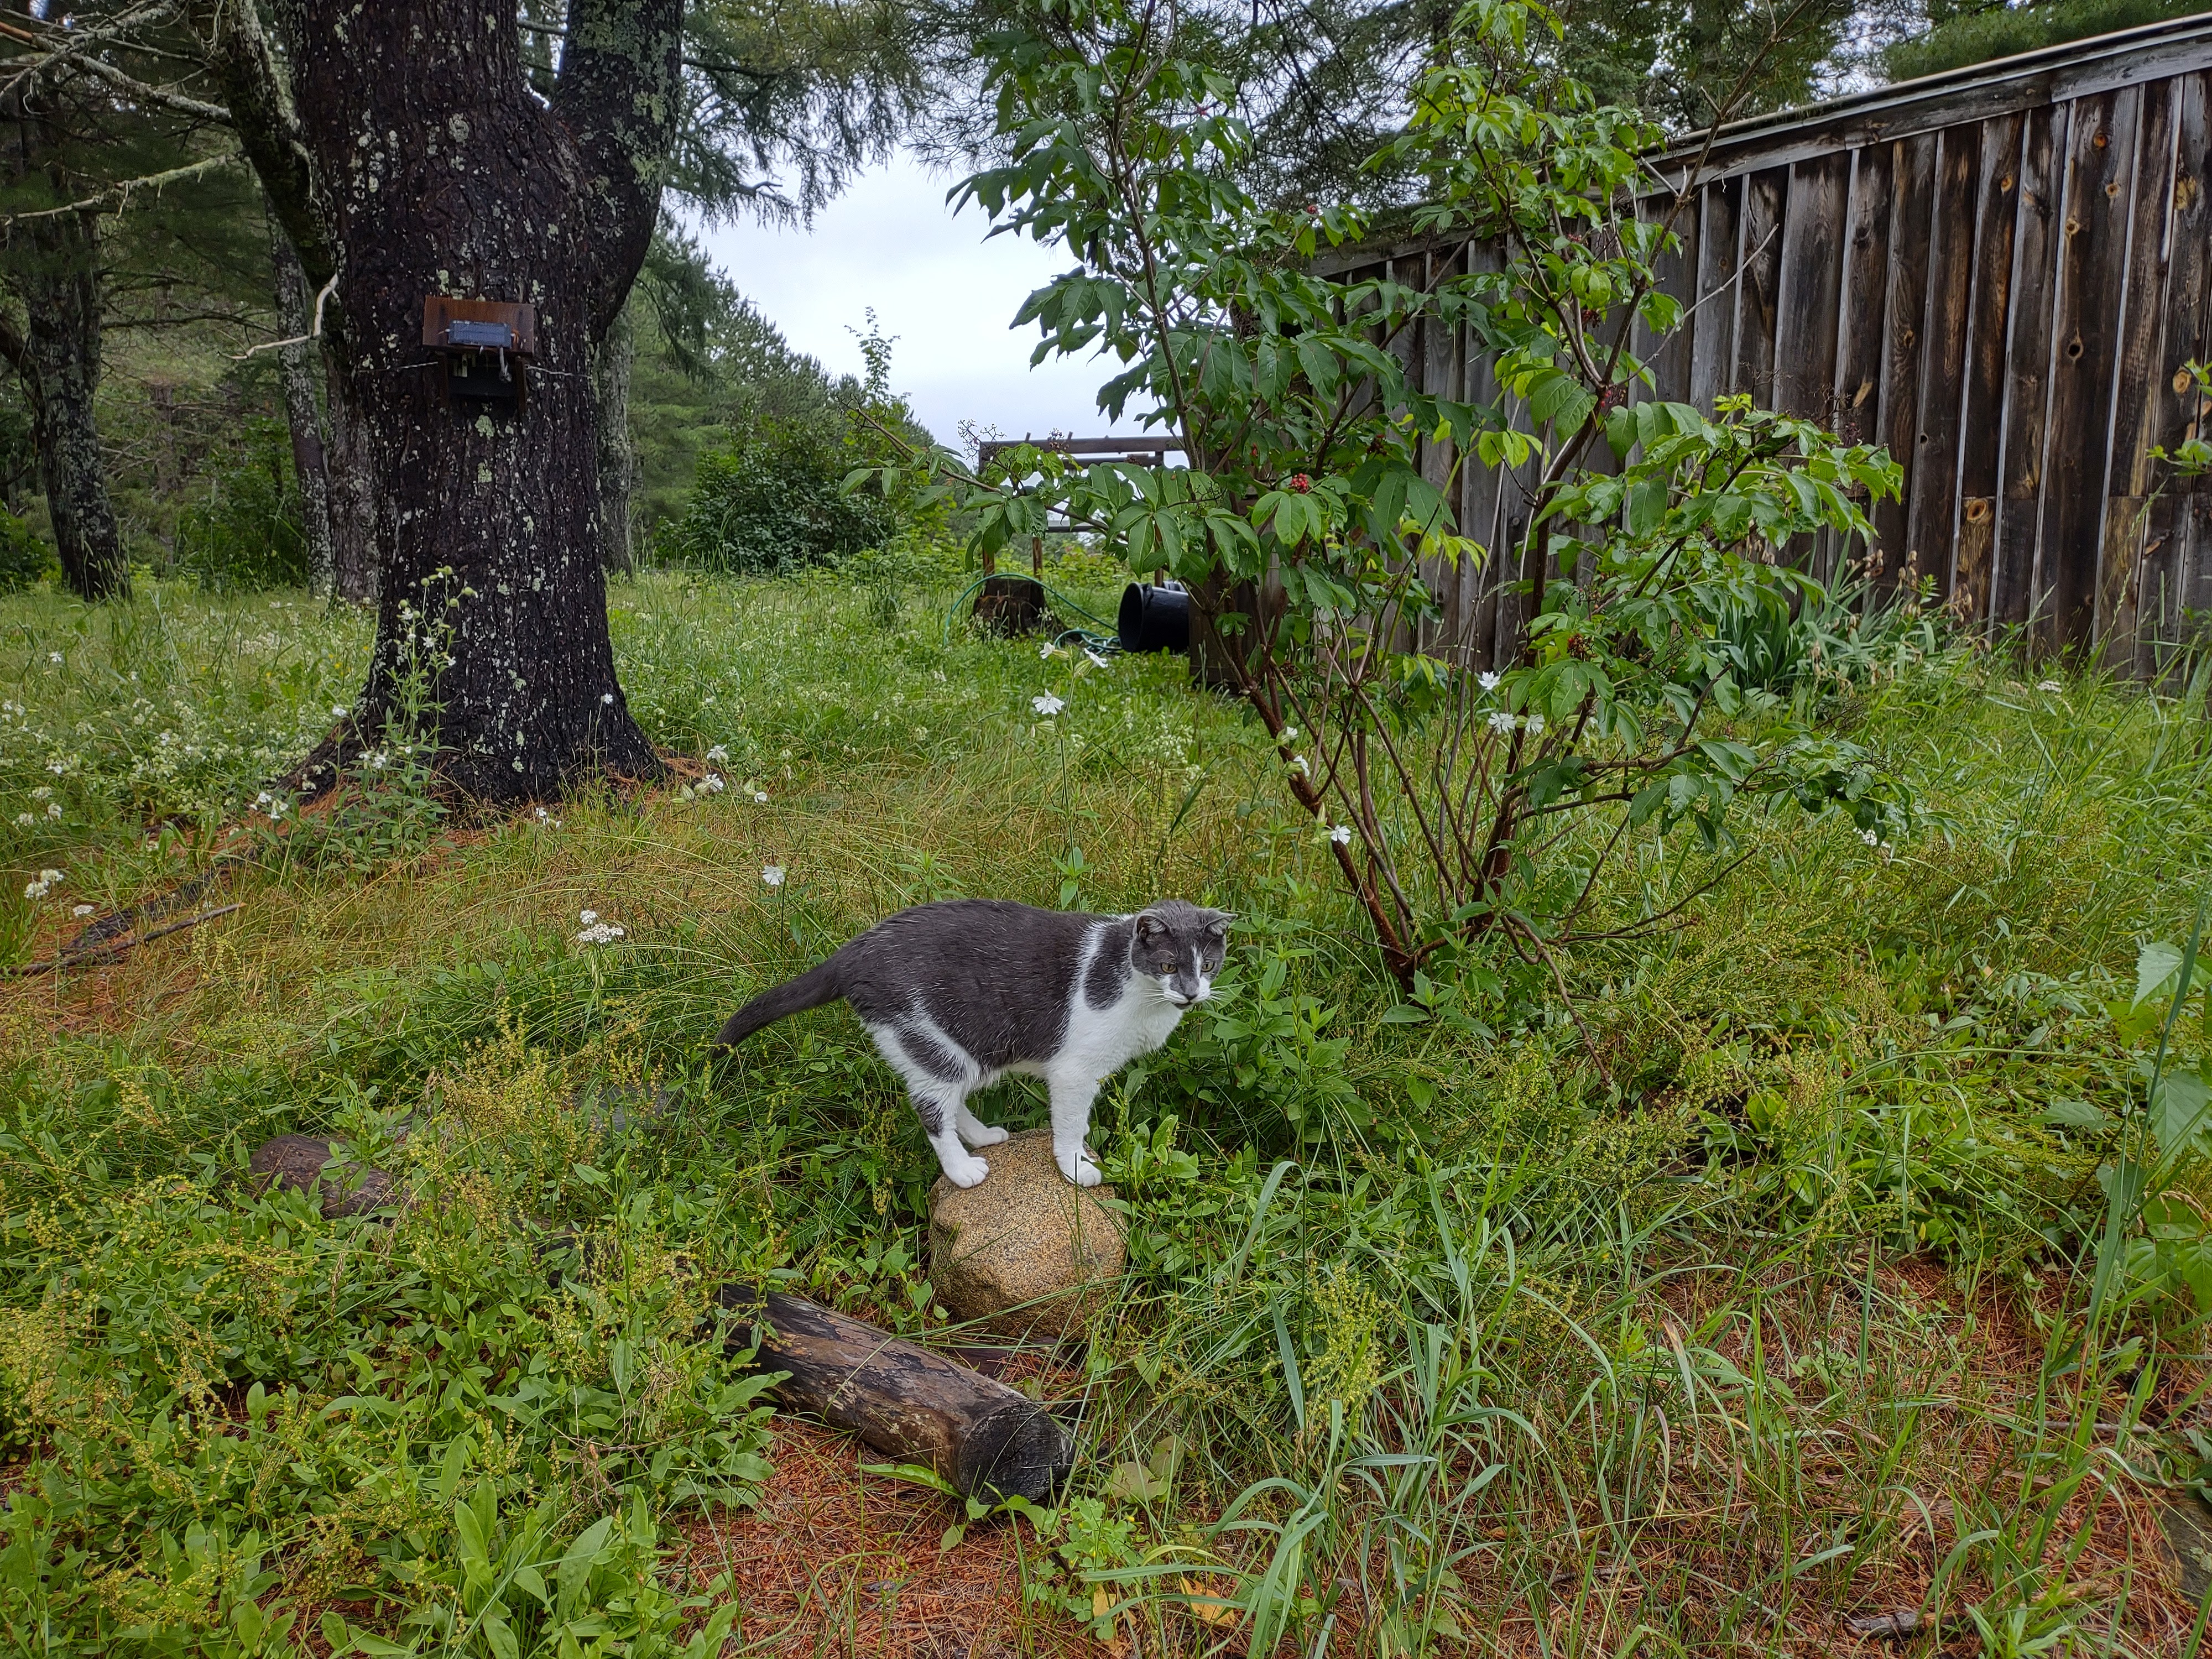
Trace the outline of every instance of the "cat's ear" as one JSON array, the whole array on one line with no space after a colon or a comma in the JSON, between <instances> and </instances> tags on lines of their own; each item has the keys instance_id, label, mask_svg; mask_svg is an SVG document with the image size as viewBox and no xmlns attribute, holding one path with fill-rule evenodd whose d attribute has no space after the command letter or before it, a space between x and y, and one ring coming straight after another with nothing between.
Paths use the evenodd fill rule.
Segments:
<instances>
[{"instance_id":1,"label":"cat's ear","mask_svg":"<svg viewBox=\"0 0 2212 1659\"><path fill-rule=\"evenodd\" d=\"M1237 919L1235 913L1217 910L1208 912L1209 920L1205 923L1205 931L1217 937L1224 938L1231 924Z\"/></svg>"},{"instance_id":2,"label":"cat's ear","mask_svg":"<svg viewBox=\"0 0 2212 1659\"><path fill-rule=\"evenodd\" d=\"M1156 917L1148 913L1139 913L1135 921L1135 933L1140 939L1148 939L1157 936L1165 931L1164 925Z\"/></svg>"}]
</instances>

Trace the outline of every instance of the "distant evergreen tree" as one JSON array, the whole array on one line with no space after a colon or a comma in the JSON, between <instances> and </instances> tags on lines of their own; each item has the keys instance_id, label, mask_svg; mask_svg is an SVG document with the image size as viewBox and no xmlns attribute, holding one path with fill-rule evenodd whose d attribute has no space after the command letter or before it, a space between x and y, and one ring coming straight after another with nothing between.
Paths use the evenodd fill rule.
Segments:
<instances>
[{"instance_id":1,"label":"distant evergreen tree","mask_svg":"<svg viewBox=\"0 0 2212 1659\"><path fill-rule=\"evenodd\" d=\"M2000 0L1929 0L1923 13L1913 21L1913 33L1883 47L1879 64L1887 78L1895 81L1909 79L2203 11L2206 0L2046 0L2046 3L2009 5Z\"/></svg>"}]
</instances>

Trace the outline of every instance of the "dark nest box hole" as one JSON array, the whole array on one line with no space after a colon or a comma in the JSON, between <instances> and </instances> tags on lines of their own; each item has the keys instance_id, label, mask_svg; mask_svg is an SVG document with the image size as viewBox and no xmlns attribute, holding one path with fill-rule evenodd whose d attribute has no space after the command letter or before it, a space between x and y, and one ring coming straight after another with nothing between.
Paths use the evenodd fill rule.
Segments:
<instances>
[{"instance_id":1,"label":"dark nest box hole","mask_svg":"<svg viewBox=\"0 0 2212 1659\"><path fill-rule=\"evenodd\" d=\"M422 343L443 360L449 398L518 406L524 401L526 365L536 355L534 307L526 304L431 295L425 300Z\"/></svg>"}]
</instances>

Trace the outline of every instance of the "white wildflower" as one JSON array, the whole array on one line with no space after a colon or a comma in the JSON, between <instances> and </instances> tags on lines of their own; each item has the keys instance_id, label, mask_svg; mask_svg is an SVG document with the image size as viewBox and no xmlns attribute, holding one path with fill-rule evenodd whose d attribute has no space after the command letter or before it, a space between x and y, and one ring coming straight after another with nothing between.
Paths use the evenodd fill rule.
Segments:
<instances>
[{"instance_id":1,"label":"white wildflower","mask_svg":"<svg viewBox=\"0 0 2212 1659\"><path fill-rule=\"evenodd\" d=\"M1086 647L1084 655L1092 665L1102 670L1109 668L1109 665L1108 659Z\"/></svg>"},{"instance_id":2,"label":"white wildflower","mask_svg":"<svg viewBox=\"0 0 2212 1659\"><path fill-rule=\"evenodd\" d=\"M785 868L779 865L769 865L763 867L762 878L764 884L772 888L777 888L784 884L786 875Z\"/></svg>"},{"instance_id":3,"label":"white wildflower","mask_svg":"<svg viewBox=\"0 0 2212 1659\"><path fill-rule=\"evenodd\" d=\"M1292 754L1288 763L1290 768L1303 775L1310 775L1310 769L1306 758L1301 754Z\"/></svg>"},{"instance_id":4,"label":"white wildflower","mask_svg":"<svg viewBox=\"0 0 2212 1659\"><path fill-rule=\"evenodd\" d=\"M32 790L32 799L43 801L52 798L53 789L49 786L40 786Z\"/></svg>"},{"instance_id":5,"label":"white wildflower","mask_svg":"<svg viewBox=\"0 0 2212 1659\"><path fill-rule=\"evenodd\" d=\"M1032 698L1032 707L1039 715L1048 718L1057 715L1066 706L1062 699L1050 692Z\"/></svg>"},{"instance_id":6,"label":"white wildflower","mask_svg":"<svg viewBox=\"0 0 2212 1659\"><path fill-rule=\"evenodd\" d=\"M1040 659L1049 659L1056 654L1056 647L1051 642L1048 641L1040 645Z\"/></svg>"},{"instance_id":7,"label":"white wildflower","mask_svg":"<svg viewBox=\"0 0 2212 1659\"><path fill-rule=\"evenodd\" d=\"M705 760L709 763L726 763L728 757L726 745L717 744L709 748L705 756Z\"/></svg>"},{"instance_id":8,"label":"white wildflower","mask_svg":"<svg viewBox=\"0 0 2212 1659\"><path fill-rule=\"evenodd\" d=\"M719 793L725 788L725 781L719 775L709 772L703 776L698 787L702 792L708 793Z\"/></svg>"},{"instance_id":9,"label":"white wildflower","mask_svg":"<svg viewBox=\"0 0 2212 1659\"><path fill-rule=\"evenodd\" d=\"M603 705L611 705L615 700L612 692L603 693L600 700Z\"/></svg>"},{"instance_id":10,"label":"white wildflower","mask_svg":"<svg viewBox=\"0 0 2212 1659\"><path fill-rule=\"evenodd\" d=\"M2059 681L2045 679L2038 683L2036 688L2039 692L2050 693L2056 693L2063 691L2063 686Z\"/></svg>"},{"instance_id":11,"label":"white wildflower","mask_svg":"<svg viewBox=\"0 0 2212 1659\"><path fill-rule=\"evenodd\" d=\"M545 823L550 821L550 814L547 809L541 805L535 808L535 819L540 823Z\"/></svg>"},{"instance_id":12,"label":"white wildflower","mask_svg":"<svg viewBox=\"0 0 2212 1659\"><path fill-rule=\"evenodd\" d=\"M1878 832L1873 830L1864 830L1859 832L1862 839L1868 846L1879 846L1881 839Z\"/></svg>"},{"instance_id":13,"label":"white wildflower","mask_svg":"<svg viewBox=\"0 0 2212 1659\"><path fill-rule=\"evenodd\" d=\"M1502 678L1498 673L1492 672L1484 672L1478 676L1478 683L1481 690L1486 692L1495 691L1502 682Z\"/></svg>"},{"instance_id":14,"label":"white wildflower","mask_svg":"<svg viewBox=\"0 0 2212 1659\"><path fill-rule=\"evenodd\" d=\"M1513 731L1517 722L1514 715L1506 711L1495 711L1487 717L1487 725L1492 731L1501 733L1509 733Z\"/></svg>"},{"instance_id":15,"label":"white wildflower","mask_svg":"<svg viewBox=\"0 0 2212 1659\"><path fill-rule=\"evenodd\" d=\"M46 807L45 815L48 819L59 820L64 815L64 810L58 803L49 803Z\"/></svg>"},{"instance_id":16,"label":"white wildflower","mask_svg":"<svg viewBox=\"0 0 2212 1659\"><path fill-rule=\"evenodd\" d=\"M47 868L40 871L36 878L27 884L24 890L26 898L33 901L41 900L56 886L62 884L64 879L64 872L58 869Z\"/></svg>"},{"instance_id":17,"label":"white wildflower","mask_svg":"<svg viewBox=\"0 0 2212 1659\"><path fill-rule=\"evenodd\" d=\"M1348 844L1352 841L1353 833L1350 825L1338 823L1329 832L1329 838L1332 842L1340 846Z\"/></svg>"},{"instance_id":18,"label":"white wildflower","mask_svg":"<svg viewBox=\"0 0 2212 1659\"><path fill-rule=\"evenodd\" d=\"M609 922L598 922L583 927L575 937L577 943L586 945L607 945L625 936L625 930L618 925Z\"/></svg>"},{"instance_id":19,"label":"white wildflower","mask_svg":"<svg viewBox=\"0 0 2212 1659\"><path fill-rule=\"evenodd\" d=\"M347 707L343 704L333 704L331 711L332 719L343 719L346 717L349 712Z\"/></svg>"},{"instance_id":20,"label":"white wildflower","mask_svg":"<svg viewBox=\"0 0 2212 1659\"><path fill-rule=\"evenodd\" d=\"M587 927L598 921L598 913L592 909L586 908L580 912L580 921L581 925Z\"/></svg>"},{"instance_id":21,"label":"white wildflower","mask_svg":"<svg viewBox=\"0 0 2212 1659\"><path fill-rule=\"evenodd\" d=\"M64 660L64 654L58 651L52 651L48 653L49 663L55 665L62 665Z\"/></svg>"},{"instance_id":22,"label":"white wildflower","mask_svg":"<svg viewBox=\"0 0 2212 1659\"><path fill-rule=\"evenodd\" d=\"M1540 737L1545 728L1545 719L1540 713L1532 713L1526 717L1526 728L1530 737Z\"/></svg>"},{"instance_id":23,"label":"white wildflower","mask_svg":"<svg viewBox=\"0 0 2212 1659\"><path fill-rule=\"evenodd\" d=\"M768 803L769 798L767 793L763 791L756 791L753 795L753 799L756 804L764 805Z\"/></svg>"},{"instance_id":24,"label":"white wildflower","mask_svg":"<svg viewBox=\"0 0 2212 1659\"><path fill-rule=\"evenodd\" d=\"M1299 734L1296 726L1285 726L1280 733L1278 741L1285 744L1295 741Z\"/></svg>"}]
</instances>

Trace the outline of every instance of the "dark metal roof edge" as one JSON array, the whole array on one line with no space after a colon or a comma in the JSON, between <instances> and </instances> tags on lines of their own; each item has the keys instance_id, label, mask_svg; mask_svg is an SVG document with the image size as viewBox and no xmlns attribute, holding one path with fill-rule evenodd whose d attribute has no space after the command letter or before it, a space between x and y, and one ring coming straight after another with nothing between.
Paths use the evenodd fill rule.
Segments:
<instances>
[{"instance_id":1,"label":"dark metal roof edge","mask_svg":"<svg viewBox=\"0 0 2212 1659\"><path fill-rule=\"evenodd\" d=\"M2009 82L2029 81L2057 69L2076 76L2097 62L2129 56L2147 47L2203 40L2205 64L2212 66L2212 11L2059 44L1724 125L1711 135L1711 164L1721 165L1729 151L1754 141L1774 141L1798 129L1813 129L1889 110L1904 115L1916 103L1937 100L1966 89L1997 90ZM1662 169L1693 160L1707 143L1710 130L1701 130L1677 139L1650 158L1652 167Z\"/></svg>"}]
</instances>

